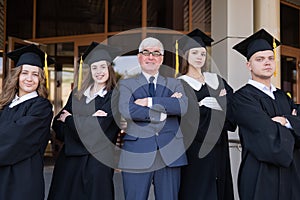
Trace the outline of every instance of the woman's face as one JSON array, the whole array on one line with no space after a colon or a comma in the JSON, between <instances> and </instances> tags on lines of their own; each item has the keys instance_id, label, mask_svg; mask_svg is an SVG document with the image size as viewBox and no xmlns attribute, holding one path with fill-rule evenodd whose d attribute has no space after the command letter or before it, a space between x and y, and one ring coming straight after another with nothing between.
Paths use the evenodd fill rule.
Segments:
<instances>
[{"instance_id":1,"label":"woman's face","mask_svg":"<svg viewBox=\"0 0 300 200\"><path fill-rule=\"evenodd\" d=\"M91 71L92 77L95 83L98 84L102 85L106 85L106 83L109 77L109 73L107 61L103 60L101 61L95 62L91 64Z\"/></svg>"},{"instance_id":2,"label":"woman's face","mask_svg":"<svg viewBox=\"0 0 300 200\"><path fill-rule=\"evenodd\" d=\"M189 50L188 61L189 65L191 65L196 68L199 69L201 69L204 65L206 60L206 56L207 52L205 48L203 47L196 47L198 48L193 48Z\"/></svg>"},{"instance_id":3,"label":"woman's face","mask_svg":"<svg viewBox=\"0 0 300 200\"><path fill-rule=\"evenodd\" d=\"M21 74L20 72L19 79L19 94L18 94L20 97L27 94L37 90L37 89L39 85L39 67L31 65L25 64L22 67Z\"/></svg>"}]
</instances>

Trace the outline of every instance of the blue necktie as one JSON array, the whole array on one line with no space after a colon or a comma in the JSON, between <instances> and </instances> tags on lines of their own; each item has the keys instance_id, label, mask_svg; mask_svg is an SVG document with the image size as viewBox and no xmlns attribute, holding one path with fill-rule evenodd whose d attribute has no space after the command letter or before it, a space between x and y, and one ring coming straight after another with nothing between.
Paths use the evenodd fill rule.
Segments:
<instances>
[{"instance_id":1,"label":"blue necktie","mask_svg":"<svg viewBox=\"0 0 300 200\"><path fill-rule=\"evenodd\" d=\"M152 75L149 79L149 91L150 97L154 97L155 95L155 90L153 80L154 82L155 77L153 76Z\"/></svg>"}]
</instances>

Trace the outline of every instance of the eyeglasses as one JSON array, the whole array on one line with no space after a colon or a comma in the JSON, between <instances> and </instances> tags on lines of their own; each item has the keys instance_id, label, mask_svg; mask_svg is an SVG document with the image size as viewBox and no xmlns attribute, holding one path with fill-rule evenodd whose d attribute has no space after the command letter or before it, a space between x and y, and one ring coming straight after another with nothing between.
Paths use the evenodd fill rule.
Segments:
<instances>
[{"instance_id":1,"label":"eyeglasses","mask_svg":"<svg viewBox=\"0 0 300 200\"><path fill-rule=\"evenodd\" d=\"M155 51L151 52L147 50L142 50L144 51L138 52L145 56L150 56L151 53L153 57L157 57L162 56L162 53L158 52L160 51Z\"/></svg>"}]
</instances>

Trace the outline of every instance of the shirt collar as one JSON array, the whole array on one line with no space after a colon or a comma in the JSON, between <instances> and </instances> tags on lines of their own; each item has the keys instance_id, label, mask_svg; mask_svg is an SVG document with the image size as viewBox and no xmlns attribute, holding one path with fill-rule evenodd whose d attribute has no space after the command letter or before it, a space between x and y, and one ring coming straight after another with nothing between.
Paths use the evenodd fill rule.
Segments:
<instances>
[{"instance_id":1,"label":"shirt collar","mask_svg":"<svg viewBox=\"0 0 300 200\"><path fill-rule=\"evenodd\" d=\"M273 92L277 90L275 86L271 84L271 87L270 88L263 84L259 82L255 81L251 79L249 79L248 84L249 84L260 90L272 98L275 99Z\"/></svg>"},{"instance_id":2,"label":"shirt collar","mask_svg":"<svg viewBox=\"0 0 300 200\"><path fill-rule=\"evenodd\" d=\"M149 82L149 78L152 76L156 77L155 78L153 82L155 85L157 82L158 73L154 74L156 75L151 75L147 73L142 71L142 73L145 77L148 82Z\"/></svg>"},{"instance_id":3,"label":"shirt collar","mask_svg":"<svg viewBox=\"0 0 300 200\"><path fill-rule=\"evenodd\" d=\"M90 86L85 90L84 95L85 97L86 95L86 103L88 104L90 102L98 96L102 97L102 98L107 94L107 90L104 88L106 88L105 86L101 88L98 92L94 94L94 96L89 95L91 94L90 90L91 92L91 87L93 86Z\"/></svg>"},{"instance_id":4,"label":"shirt collar","mask_svg":"<svg viewBox=\"0 0 300 200\"><path fill-rule=\"evenodd\" d=\"M12 108L17 105L27 100L37 97L38 95L36 91L34 91L32 92L27 94L20 97L16 94L14 99L12 101L10 105L9 104L9 108Z\"/></svg>"}]
</instances>

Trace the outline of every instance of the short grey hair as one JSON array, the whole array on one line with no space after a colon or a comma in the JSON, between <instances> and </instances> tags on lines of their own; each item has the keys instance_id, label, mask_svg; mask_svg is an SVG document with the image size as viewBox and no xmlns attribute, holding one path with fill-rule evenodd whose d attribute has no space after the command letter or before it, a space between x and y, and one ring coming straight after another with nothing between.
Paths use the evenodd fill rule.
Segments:
<instances>
[{"instance_id":1,"label":"short grey hair","mask_svg":"<svg viewBox=\"0 0 300 200\"><path fill-rule=\"evenodd\" d=\"M160 48L160 52L163 56L164 52L164 48L163 45L158 39L152 37L148 37L144 39L143 39L139 46L139 52L143 51L145 48L150 47L156 47Z\"/></svg>"}]
</instances>

